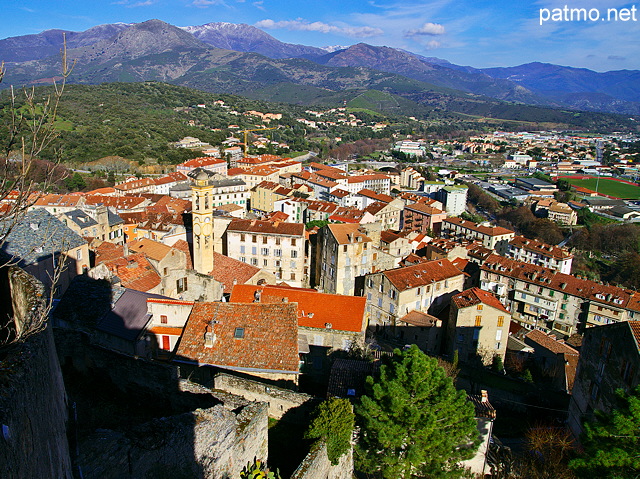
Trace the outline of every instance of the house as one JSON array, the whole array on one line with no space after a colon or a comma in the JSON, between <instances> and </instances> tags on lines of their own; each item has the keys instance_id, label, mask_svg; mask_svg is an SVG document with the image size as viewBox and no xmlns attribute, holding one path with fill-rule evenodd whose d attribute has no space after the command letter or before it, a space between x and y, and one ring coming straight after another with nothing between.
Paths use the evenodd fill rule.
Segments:
<instances>
[{"instance_id":1,"label":"house","mask_svg":"<svg viewBox=\"0 0 640 479\"><path fill-rule=\"evenodd\" d=\"M246 183L242 179L238 177L229 178L218 173L214 173L202 168L195 168L187 174L190 179L195 180L201 172L204 172L207 176L209 186L211 187L209 196L212 207L217 207L229 204L237 205L246 210L248 207L249 200L251 193L248 188Z\"/></svg>"},{"instance_id":2,"label":"house","mask_svg":"<svg viewBox=\"0 0 640 479\"><path fill-rule=\"evenodd\" d=\"M233 258L260 268L275 275L276 279L285 281L292 286L303 287L308 285L309 278L308 265L306 255L306 240L304 224L299 223L270 222L266 221L233 219L227 228L226 233L226 239L227 255Z\"/></svg>"},{"instance_id":3,"label":"house","mask_svg":"<svg viewBox=\"0 0 640 479\"><path fill-rule=\"evenodd\" d=\"M196 168L203 168L214 173L218 173L222 175L227 175L227 161L222 159L213 157L201 157L186 161L180 164L176 165L176 171L185 175L187 174Z\"/></svg>"},{"instance_id":4,"label":"house","mask_svg":"<svg viewBox=\"0 0 640 479\"><path fill-rule=\"evenodd\" d=\"M182 364L181 369L186 369L189 364L203 378L211 379L219 369L233 371L275 381L297 384L299 371L297 308L294 303L249 303L245 304L218 302L204 302L195 304L187 321L177 349L174 361Z\"/></svg>"},{"instance_id":5,"label":"house","mask_svg":"<svg viewBox=\"0 0 640 479\"><path fill-rule=\"evenodd\" d=\"M316 255L316 272L315 276L317 284L321 291L333 294L354 295L357 278L371 272L374 259L373 243L371 238L367 236L359 224L331 224L323 227L318 232Z\"/></svg>"},{"instance_id":6,"label":"house","mask_svg":"<svg viewBox=\"0 0 640 479\"><path fill-rule=\"evenodd\" d=\"M548 219L561 224L568 225L576 225L578 220L577 212L567 204L558 202L554 202L548 209L547 215Z\"/></svg>"},{"instance_id":7,"label":"house","mask_svg":"<svg viewBox=\"0 0 640 479\"><path fill-rule=\"evenodd\" d=\"M365 299L361 297L320 293L313 289L295 288L271 285L235 285L229 302L249 303L253 302L264 303L297 303L298 327L301 341L310 346L324 347L333 350L348 350L353 342L364 343L365 319Z\"/></svg>"},{"instance_id":8,"label":"house","mask_svg":"<svg viewBox=\"0 0 640 479\"><path fill-rule=\"evenodd\" d=\"M640 321L624 321L623 322L590 328L585 331L569 406L568 423L575 437L579 438L583 430L583 421L594 420L596 410L607 414L616 406L616 390L620 389L627 392L637 387L640 383Z\"/></svg>"},{"instance_id":9,"label":"house","mask_svg":"<svg viewBox=\"0 0 640 479\"><path fill-rule=\"evenodd\" d=\"M145 330L148 354L157 359L168 359L170 355L174 350L182 334L186 321L189 316L194 304L192 301L184 301L167 298L161 298L153 296L149 296L146 301L147 303L147 311L150 316L150 320L147 324Z\"/></svg>"},{"instance_id":10,"label":"house","mask_svg":"<svg viewBox=\"0 0 640 479\"><path fill-rule=\"evenodd\" d=\"M364 211L374 216L374 221L381 223L383 229L398 230L400 229L401 217L403 206L402 202L398 200L394 200L388 203L380 202L374 202L365 207Z\"/></svg>"},{"instance_id":11,"label":"house","mask_svg":"<svg viewBox=\"0 0 640 479\"><path fill-rule=\"evenodd\" d=\"M457 350L460 361L465 362L478 358L486 365L492 365L493 358L497 356L504 360L507 344L511 315L507 309L492 293L476 288L472 288L454 295L451 299L449 315L446 327L446 351L451 358Z\"/></svg>"},{"instance_id":12,"label":"house","mask_svg":"<svg viewBox=\"0 0 640 479\"><path fill-rule=\"evenodd\" d=\"M405 344L415 344L423 351L429 355L436 356L440 354L443 341L444 334L442 321L438 318L421 311L412 310L396 321L395 334L396 339Z\"/></svg>"},{"instance_id":13,"label":"house","mask_svg":"<svg viewBox=\"0 0 640 479\"><path fill-rule=\"evenodd\" d=\"M532 330L527 333L524 338L524 343L533 348L532 359L538 366L543 375L547 377L551 380L553 387L557 390L564 391L570 394L574 385L575 376L580 354L577 350L568 345L562 340L558 340L555 335L543 332L539 330Z\"/></svg>"},{"instance_id":14,"label":"house","mask_svg":"<svg viewBox=\"0 0 640 479\"><path fill-rule=\"evenodd\" d=\"M397 324L397 319L404 316L412 310L434 313L438 312L446 306L451 296L463 289L464 281L464 274L449 261L444 259L420 263L415 265L367 274L365 279L363 292L367 300L367 310L370 316L369 327L375 327L375 331L388 334L388 328Z\"/></svg>"},{"instance_id":15,"label":"house","mask_svg":"<svg viewBox=\"0 0 640 479\"><path fill-rule=\"evenodd\" d=\"M0 223L0 249L10 257L12 261L50 288L54 286L54 279L58 276L55 282L56 296L62 295L74 277L88 270L90 266L89 250L87 241L46 210L45 208L29 211L13 225L13 218L5 218ZM63 259L65 267L61 267Z\"/></svg>"},{"instance_id":16,"label":"house","mask_svg":"<svg viewBox=\"0 0 640 479\"><path fill-rule=\"evenodd\" d=\"M77 209L61 213L57 215L68 227L84 238L92 238L119 244L124 244L124 233L123 229L124 221L120 216L114 213L104 205L96 205L94 206L86 206L81 209Z\"/></svg>"}]
</instances>

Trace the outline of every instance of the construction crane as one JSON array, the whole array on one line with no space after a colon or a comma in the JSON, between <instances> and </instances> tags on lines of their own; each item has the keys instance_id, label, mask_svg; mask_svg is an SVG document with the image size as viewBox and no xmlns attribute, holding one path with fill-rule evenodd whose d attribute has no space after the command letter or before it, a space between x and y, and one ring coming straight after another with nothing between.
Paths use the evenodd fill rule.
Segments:
<instances>
[{"instance_id":1,"label":"construction crane","mask_svg":"<svg viewBox=\"0 0 640 479\"><path fill-rule=\"evenodd\" d=\"M249 132L258 131L269 130L278 129L275 127L270 127L272 128L268 128L248 129L242 130L244 134L244 154L245 158L247 155L247 151L248 147L247 142L247 135Z\"/></svg>"}]
</instances>

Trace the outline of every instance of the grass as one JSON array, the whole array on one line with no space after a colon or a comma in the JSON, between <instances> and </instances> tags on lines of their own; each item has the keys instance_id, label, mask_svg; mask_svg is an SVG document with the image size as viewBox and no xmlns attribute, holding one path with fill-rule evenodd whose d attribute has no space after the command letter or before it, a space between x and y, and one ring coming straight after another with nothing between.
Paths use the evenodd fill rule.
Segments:
<instances>
[{"instance_id":1,"label":"grass","mask_svg":"<svg viewBox=\"0 0 640 479\"><path fill-rule=\"evenodd\" d=\"M596 191L596 183L598 186L597 191L600 193L618 198L629 199L640 199L640 187L611 179L600 178L599 183L597 178L577 179L569 178L565 178L574 186L587 188Z\"/></svg>"}]
</instances>

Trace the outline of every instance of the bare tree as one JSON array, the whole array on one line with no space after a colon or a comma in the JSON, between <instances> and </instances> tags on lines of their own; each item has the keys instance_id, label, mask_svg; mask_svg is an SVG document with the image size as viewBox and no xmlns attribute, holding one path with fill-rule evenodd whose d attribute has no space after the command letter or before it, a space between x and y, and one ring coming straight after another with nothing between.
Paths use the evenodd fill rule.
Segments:
<instances>
[{"instance_id":1,"label":"bare tree","mask_svg":"<svg viewBox=\"0 0 640 479\"><path fill-rule=\"evenodd\" d=\"M67 79L75 66L75 61L69 63L67 56L66 39L63 39L63 47L61 51L61 76L54 80L52 92L41 98L34 87L23 87L21 96L11 85L9 89L9 101L7 119L2 126L6 131L6 142L0 148L0 204L6 205L0 212L0 247L1 249L7 236L34 203L37 191L47 191L56 177L56 161L36 178L33 174L39 161L38 157L59 135L56 125L59 104L64 92ZM0 67L0 82L4 79L6 69L3 61Z\"/></svg>"},{"instance_id":2,"label":"bare tree","mask_svg":"<svg viewBox=\"0 0 640 479\"><path fill-rule=\"evenodd\" d=\"M33 87L25 87L17 91L13 86L9 86L9 99L4 122L1 127L5 129L5 143L0 146L0 250L4 248L13 230L24 220L29 209L35 202L40 192L48 190L56 178L58 162L53 162L37 175L33 174L43 165L38 156L60 135L56 125L59 105L65 89L66 82L74 67L76 61L69 63L67 56L66 39L63 37L63 47L61 51L61 76L54 80L52 91L42 98L41 92ZM0 319L0 335L4 344L21 341L45 328L55 293L55 287L68 265L67 259L59 250L59 245L65 243L64 238L59 241L44 241L32 248L44 250L51 255L52 267L47 274L47 281L51 286L40 307L35 308L26 320L19 321L11 315ZM0 268L10 277L9 269L20 264L21 259L4 254L0 258ZM3 61L0 65L0 83L4 80L6 73L6 66Z\"/></svg>"}]
</instances>

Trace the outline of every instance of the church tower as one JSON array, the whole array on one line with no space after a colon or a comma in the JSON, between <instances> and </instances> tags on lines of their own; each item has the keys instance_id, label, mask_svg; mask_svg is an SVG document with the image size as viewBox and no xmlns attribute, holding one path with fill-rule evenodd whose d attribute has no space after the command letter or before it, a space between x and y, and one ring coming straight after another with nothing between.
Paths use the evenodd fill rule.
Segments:
<instances>
[{"instance_id":1,"label":"church tower","mask_svg":"<svg viewBox=\"0 0 640 479\"><path fill-rule=\"evenodd\" d=\"M194 268L198 273L205 274L209 274L213 269L214 258L213 237L213 228L212 224L213 216L213 185L210 184L208 174L201 170L196 177L194 183L191 187L192 193L193 248L193 264Z\"/></svg>"}]
</instances>

